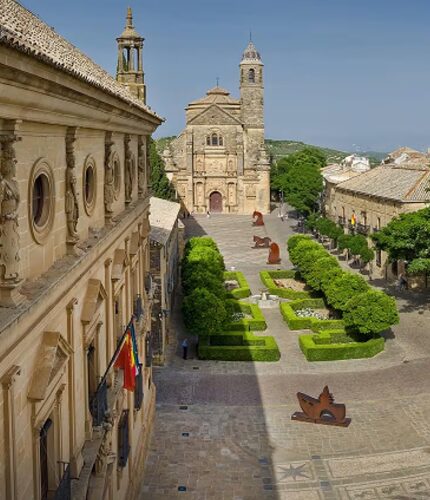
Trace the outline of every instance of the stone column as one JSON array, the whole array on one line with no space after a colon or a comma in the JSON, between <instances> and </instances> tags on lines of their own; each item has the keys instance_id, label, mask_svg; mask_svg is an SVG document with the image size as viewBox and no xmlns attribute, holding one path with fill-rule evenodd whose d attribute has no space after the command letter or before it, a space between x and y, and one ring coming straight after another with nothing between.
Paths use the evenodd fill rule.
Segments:
<instances>
[{"instance_id":1,"label":"stone column","mask_svg":"<svg viewBox=\"0 0 430 500\"><path fill-rule=\"evenodd\" d=\"M19 186L16 177L16 161L15 142L22 140L17 135L19 121L5 121L4 131L0 132L0 145L1 149L0 162L0 306L7 307L14 307L21 303L25 298L16 290L22 282L22 278L20 270L20 237L18 225L20 197Z\"/></svg>"},{"instance_id":2,"label":"stone column","mask_svg":"<svg viewBox=\"0 0 430 500\"><path fill-rule=\"evenodd\" d=\"M18 500L17 483L17 456L16 435L15 420L16 416L15 407L15 396L14 385L16 378L21 372L20 366L13 366L6 374L1 381L3 388L3 398L5 406L4 419L5 450L6 470L6 497L11 500Z\"/></svg>"}]
</instances>

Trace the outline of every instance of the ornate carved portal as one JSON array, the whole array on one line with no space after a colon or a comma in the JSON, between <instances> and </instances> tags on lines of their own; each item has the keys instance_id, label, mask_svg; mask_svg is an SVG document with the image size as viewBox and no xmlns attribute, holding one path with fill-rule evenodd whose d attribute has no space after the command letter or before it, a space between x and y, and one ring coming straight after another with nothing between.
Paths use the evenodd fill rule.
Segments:
<instances>
[{"instance_id":1,"label":"ornate carved portal","mask_svg":"<svg viewBox=\"0 0 430 500\"><path fill-rule=\"evenodd\" d=\"M74 127L68 127L66 135L66 179L65 202L65 207L67 226L67 245L68 253L75 254L76 252L76 245L79 240L77 228L79 217L78 195L76 186L77 182L75 163L75 159L74 144L76 140L76 133L77 129Z\"/></svg>"},{"instance_id":2,"label":"ornate carved portal","mask_svg":"<svg viewBox=\"0 0 430 500\"><path fill-rule=\"evenodd\" d=\"M20 238L18 230L18 210L20 202L20 196L18 183L16 179L16 155L14 143L22 139L13 132L6 135L0 136L1 155L0 156L0 305L8 307L12 307L21 302L24 298L17 292L16 287L20 284L22 280L20 276Z\"/></svg>"},{"instance_id":3,"label":"ornate carved portal","mask_svg":"<svg viewBox=\"0 0 430 500\"><path fill-rule=\"evenodd\" d=\"M112 147L114 143L112 139L112 133L107 131L105 139L105 175L104 192L105 214L105 218L107 223L111 222L113 211L112 205L114 201L114 194L115 190L114 183L114 173L113 156Z\"/></svg>"}]
</instances>

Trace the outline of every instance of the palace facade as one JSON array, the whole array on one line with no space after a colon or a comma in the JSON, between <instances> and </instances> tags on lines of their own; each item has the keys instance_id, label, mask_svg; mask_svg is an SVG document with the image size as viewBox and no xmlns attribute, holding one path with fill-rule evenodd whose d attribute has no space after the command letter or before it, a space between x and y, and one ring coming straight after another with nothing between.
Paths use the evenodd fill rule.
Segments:
<instances>
[{"instance_id":1,"label":"palace facade","mask_svg":"<svg viewBox=\"0 0 430 500\"><path fill-rule=\"evenodd\" d=\"M174 185L181 203L189 212L204 213L208 211L221 213L249 214L256 210L266 213L270 212L270 163L264 144L264 94L263 65L261 56L251 41L243 54L240 66L240 100L232 98L229 92L218 86L208 91L206 96L189 104L186 109L186 128L177 138L170 143L163 154L167 175Z\"/></svg>"},{"instance_id":2,"label":"palace facade","mask_svg":"<svg viewBox=\"0 0 430 500\"><path fill-rule=\"evenodd\" d=\"M147 140L163 120L146 106L142 56L143 39L135 31L129 9L125 31L118 40L118 82L65 39L14 0L3 0L0 4L0 383L0 498L11 500L42 500L54 498L93 499L133 499L139 485L155 407L155 392L151 369L151 299L153 292L149 270L149 207ZM128 324L134 326L141 366L136 377L134 392L123 389L124 372L113 365Z\"/></svg>"}]
</instances>

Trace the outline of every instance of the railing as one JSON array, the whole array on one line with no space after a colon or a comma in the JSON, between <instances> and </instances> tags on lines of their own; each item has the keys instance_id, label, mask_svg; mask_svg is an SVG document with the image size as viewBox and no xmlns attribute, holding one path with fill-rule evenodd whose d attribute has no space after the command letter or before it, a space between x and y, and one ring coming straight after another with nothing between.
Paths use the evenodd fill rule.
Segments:
<instances>
[{"instance_id":1,"label":"railing","mask_svg":"<svg viewBox=\"0 0 430 500\"><path fill-rule=\"evenodd\" d=\"M356 224L352 224L351 222L348 222L348 228L350 232L354 234L356 229Z\"/></svg>"},{"instance_id":2,"label":"railing","mask_svg":"<svg viewBox=\"0 0 430 500\"><path fill-rule=\"evenodd\" d=\"M70 469L69 464L63 464L66 466L63 475L56 491L53 497L53 500L71 500L71 484Z\"/></svg>"},{"instance_id":3,"label":"railing","mask_svg":"<svg viewBox=\"0 0 430 500\"><path fill-rule=\"evenodd\" d=\"M99 386L96 392L93 396L90 401L90 411L93 418L93 426L97 427L101 425L105 419L106 414L108 410L108 403L107 396L108 392L106 379Z\"/></svg>"},{"instance_id":4,"label":"railing","mask_svg":"<svg viewBox=\"0 0 430 500\"><path fill-rule=\"evenodd\" d=\"M143 386L143 367L141 363L139 366L139 371L136 377L135 383L134 400L134 409L136 410L140 410L142 406L143 402L144 395Z\"/></svg>"},{"instance_id":5,"label":"railing","mask_svg":"<svg viewBox=\"0 0 430 500\"><path fill-rule=\"evenodd\" d=\"M123 410L119 423L118 430L118 467L126 467L130 449L129 438L129 410Z\"/></svg>"},{"instance_id":6,"label":"railing","mask_svg":"<svg viewBox=\"0 0 430 500\"><path fill-rule=\"evenodd\" d=\"M346 224L346 218L341 216L338 216L338 224L343 225L341 226L345 226Z\"/></svg>"},{"instance_id":7,"label":"railing","mask_svg":"<svg viewBox=\"0 0 430 500\"><path fill-rule=\"evenodd\" d=\"M151 334L147 334L145 341L145 367L149 368L150 367L152 366L153 352L152 345Z\"/></svg>"},{"instance_id":8,"label":"railing","mask_svg":"<svg viewBox=\"0 0 430 500\"><path fill-rule=\"evenodd\" d=\"M381 229L378 227L373 227L372 230L373 233L376 233L380 231Z\"/></svg>"},{"instance_id":9,"label":"railing","mask_svg":"<svg viewBox=\"0 0 430 500\"><path fill-rule=\"evenodd\" d=\"M357 226L356 229L358 233L364 235L368 235L370 231L370 226L364 224L358 223L355 225Z\"/></svg>"}]
</instances>

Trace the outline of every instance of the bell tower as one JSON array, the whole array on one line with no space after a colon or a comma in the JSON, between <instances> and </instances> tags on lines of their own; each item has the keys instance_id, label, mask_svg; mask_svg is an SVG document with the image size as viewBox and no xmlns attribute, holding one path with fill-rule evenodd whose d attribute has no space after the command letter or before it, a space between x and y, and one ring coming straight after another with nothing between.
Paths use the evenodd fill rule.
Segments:
<instances>
[{"instance_id":1,"label":"bell tower","mask_svg":"<svg viewBox=\"0 0 430 500\"><path fill-rule=\"evenodd\" d=\"M118 48L117 80L130 90L129 91L146 104L146 87L144 82L143 61L143 52L144 38L139 35L135 30L133 23L132 11L130 6L127 11L126 26L121 36L117 38Z\"/></svg>"},{"instance_id":2,"label":"bell tower","mask_svg":"<svg viewBox=\"0 0 430 500\"><path fill-rule=\"evenodd\" d=\"M262 138L264 138L264 95L263 72L263 65L261 57L254 44L251 39L243 54L240 66L240 87L242 110L242 120L246 129L252 128L255 129L262 129Z\"/></svg>"}]
</instances>

